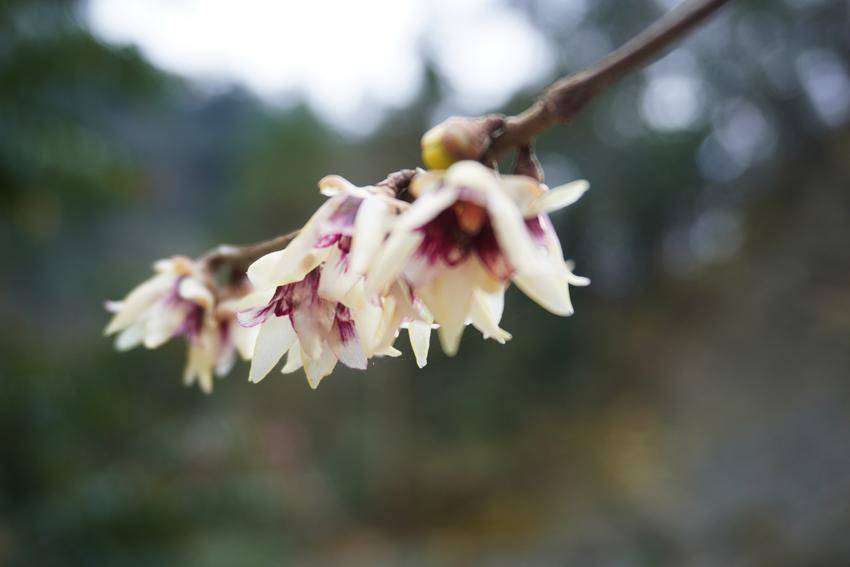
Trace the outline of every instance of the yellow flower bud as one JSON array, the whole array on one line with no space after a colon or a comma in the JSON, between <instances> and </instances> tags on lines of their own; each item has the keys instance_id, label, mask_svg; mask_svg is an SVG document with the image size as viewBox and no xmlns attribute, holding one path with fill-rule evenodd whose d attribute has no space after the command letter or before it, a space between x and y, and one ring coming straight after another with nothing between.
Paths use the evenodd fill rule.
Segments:
<instances>
[{"instance_id":1,"label":"yellow flower bud","mask_svg":"<svg viewBox=\"0 0 850 567\"><path fill-rule=\"evenodd\" d=\"M478 160L489 141L489 134L504 121L501 117L489 117L472 119L459 117L453 117L436 126L425 133L421 140L423 161L427 168L435 170L445 170L454 163L465 160Z\"/></svg>"},{"instance_id":2,"label":"yellow flower bud","mask_svg":"<svg viewBox=\"0 0 850 567\"><path fill-rule=\"evenodd\" d=\"M425 133L421 140L423 162L428 169L443 170L448 168L456 159L450 155L444 140L446 129L445 123L437 126Z\"/></svg>"}]
</instances>

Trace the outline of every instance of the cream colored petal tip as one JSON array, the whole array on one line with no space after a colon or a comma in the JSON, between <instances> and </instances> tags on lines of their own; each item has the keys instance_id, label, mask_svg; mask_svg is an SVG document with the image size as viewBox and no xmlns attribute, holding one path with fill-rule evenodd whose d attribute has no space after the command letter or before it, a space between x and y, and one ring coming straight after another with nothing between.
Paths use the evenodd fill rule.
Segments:
<instances>
[{"instance_id":1,"label":"cream colored petal tip","mask_svg":"<svg viewBox=\"0 0 850 567\"><path fill-rule=\"evenodd\" d=\"M344 178L338 175L328 175L321 179L318 184L321 194L330 197L354 190L357 187Z\"/></svg>"},{"instance_id":2,"label":"cream colored petal tip","mask_svg":"<svg viewBox=\"0 0 850 567\"><path fill-rule=\"evenodd\" d=\"M534 214L540 214L553 212L569 206L578 201L585 192L590 188L590 184L585 180L578 180L555 188L542 194L533 201L530 206L530 211Z\"/></svg>"}]
</instances>

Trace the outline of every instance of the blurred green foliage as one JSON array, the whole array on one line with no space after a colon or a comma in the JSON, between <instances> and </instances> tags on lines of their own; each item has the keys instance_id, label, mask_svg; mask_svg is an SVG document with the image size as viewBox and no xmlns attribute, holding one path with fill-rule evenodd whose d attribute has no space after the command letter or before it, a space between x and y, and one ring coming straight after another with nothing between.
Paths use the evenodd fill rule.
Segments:
<instances>
[{"instance_id":1,"label":"blurred green foliage","mask_svg":"<svg viewBox=\"0 0 850 567\"><path fill-rule=\"evenodd\" d=\"M174 253L197 255L218 242L246 242L291 230L321 202L314 184L324 174L338 173L361 185L418 162L418 137L438 116L448 96L434 67L419 100L365 140L345 138L317 119L308 107L272 108L236 88L212 95L153 68L132 49L99 44L82 26L77 2L7 0L0 7L0 249L7 263L0 285L0 456L0 565L465 564L694 565L840 565L850 562L845 532L850 523L849 371L850 367L849 131L844 120L823 120L802 78L808 55L828 53L848 70L847 5L839 2L737 2L684 46L652 69L696 69L704 98L701 115L683 128L663 129L646 118L645 93L655 71L638 73L604 95L572 124L543 135L538 147L552 184L586 176L594 187L575 209L556 219L567 253L594 284L575 293L577 315L568 321L549 315L512 289L503 325L516 337L504 348L467 333L460 357L448 360L434 347L427 370L415 371L411 355L379 362L366 373L339 370L314 393L298 378L271 376L259 386L248 386L241 366L207 398L179 386L184 345L118 355L101 336L103 298L119 296L147 275L151 260ZM660 12L656 2L594 1L582 26L619 45ZM568 44L572 38L547 16L547 2L520 3L554 42ZM580 68L583 44L569 45L558 73ZM521 110L536 93L519 93L504 111Z\"/></svg>"}]
</instances>

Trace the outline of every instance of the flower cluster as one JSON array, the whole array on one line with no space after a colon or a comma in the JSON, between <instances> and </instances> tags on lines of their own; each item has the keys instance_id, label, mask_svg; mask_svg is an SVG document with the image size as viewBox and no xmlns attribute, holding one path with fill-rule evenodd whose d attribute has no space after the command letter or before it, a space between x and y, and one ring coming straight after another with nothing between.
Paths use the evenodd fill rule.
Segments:
<instances>
[{"instance_id":1,"label":"flower cluster","mask_svg":"<svg viewBox=\"0 0 850 567\"><path fill-rule=\"evenodd\" d=\"M249 380L258 383L287 356L281 370L285 374L302 368L313 389L340 363L351 368L366 369L369 358L400 355L394 344L402 329L406 329L419 368L426 364L432 328L437 330L442 348L450 356L457 352L465 327L471 325L487 337L504 344L512 335L500 327L506 288L511 282L543 307L560 316L573 313L568 287L586 285L589 281L572 273L572 263L566 262L548 213L576 202L589 185L581 180L552 190L530 177L500 174L476 161L458 161L443 171L421 171L412 179L404 201L382 187L357 187L337 176L324 177L318 186L328 198L286 248L263 255L247 268L247 283L220 287L203 264L181 257L156 263L156 275L132 291L124 301L107 304L115 314L105 333L118 333L116 347L123 350L141 344L153 349L174 336L185 336L190 347L185 376L187 383L197 381L205 392L211 390L213 373L223 375L232 367L236 351L251 362Z\"/></svg>"}]
</instances>

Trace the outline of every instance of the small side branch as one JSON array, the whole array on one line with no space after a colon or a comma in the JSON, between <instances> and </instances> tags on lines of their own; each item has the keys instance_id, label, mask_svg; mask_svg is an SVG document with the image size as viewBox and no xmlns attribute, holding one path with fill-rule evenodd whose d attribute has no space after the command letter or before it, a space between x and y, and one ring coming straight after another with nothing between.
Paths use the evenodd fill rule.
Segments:
<instances>
[{"instance_id":1,"label":"small side branch","mask_svg":"<svg viewBox=\"0 0 850 567\"><path fill-rule=\"evenodd\" d=\"M208 252L199 258L199 262L203 263L208 270L213 272L222 266L229 266L234 273L244 273L255 260L266 254L285 248L297 235L299 231L294 231L262 242L244 246L228 245L221 245Z\"/></svg>"}]
</instances>

